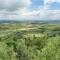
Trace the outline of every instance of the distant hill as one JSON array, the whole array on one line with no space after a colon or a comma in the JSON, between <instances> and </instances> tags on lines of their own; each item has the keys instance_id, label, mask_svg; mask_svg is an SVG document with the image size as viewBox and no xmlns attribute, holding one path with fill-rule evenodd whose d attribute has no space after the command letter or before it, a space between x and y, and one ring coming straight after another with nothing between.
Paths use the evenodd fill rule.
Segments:
<instances>
[{"instance_id":1,"label":"distant hill","mask_svg":"<svg viewBox=\"0 0 60 60\"><path fill-rule=\"evenodd\" d=\"M0 20L0 23L60 23L60 20Z\"/></svg>"}]
</instances>

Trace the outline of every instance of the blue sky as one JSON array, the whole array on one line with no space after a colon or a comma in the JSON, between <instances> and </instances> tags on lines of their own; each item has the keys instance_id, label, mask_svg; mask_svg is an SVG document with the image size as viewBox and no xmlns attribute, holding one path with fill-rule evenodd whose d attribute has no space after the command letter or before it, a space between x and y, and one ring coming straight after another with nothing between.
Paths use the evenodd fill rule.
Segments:
<instances>
[{"instance_id":1,"label":"blue sky","mask_svg":"<svg viewBox=\"0 0 60 60\"><path fill-rule=\"evenodd\" d=\"M39 20L47 20L45 19L50 20L60 20L60 0L0 0L0 19L8 19L8 20L12 19L17 20L18 19L19 20L24 19L27 20L25 19L31 20L29 19L34 20L36 20L34 19Z\"/></svg>"},{"instance_id":2,"label":"blue sky","mask_svg":"<svg viewBox=\"0 0 60 60\"><path fill-rule=\"evenodd\" d=\"M43 6L44 4L44 0L32 0L32 3L29 8L30 10L34 10L38 8L39 6ZM50 10L60 10L60 3L55 1L58 1L56 0L54 1L56 2L52 2L48 4Z\"/></svg>"},{"instance_id":3,"label":"blue sky","mask_svg":"<svg viewBox=\"0 0 60 60\"><path fill-rule=\"evenodd\" d=\"M43 5L44 3L44 1L42 0L32 0L32 4L29 6L29 10L37 10L38 7Z\"/></svg>"},{"instance_id":4,"label":"blue sky","mask_svg":"<svg viewBox=\"0 0 60 60\"><path fill-rule=\"evenodd\" d=\"M37 10L39 6L44 6L44 0L32 0L32 4L27 8L32 11L33 10ZM51 10L60 10L60 3L58 2L56 2L57 0L54 1L54 2L48 3L48 9Z\"/></svg>"},{"instance_id":5,"label":"blue sky","mask_svg":"<svg viewBox=\"0 0 60 60\"><path fill-rule=\"evenodd\" d=\"M50 4L49 7L51 10L60 10L60 3L54 2Z\"/></svg>"}]
</instances>

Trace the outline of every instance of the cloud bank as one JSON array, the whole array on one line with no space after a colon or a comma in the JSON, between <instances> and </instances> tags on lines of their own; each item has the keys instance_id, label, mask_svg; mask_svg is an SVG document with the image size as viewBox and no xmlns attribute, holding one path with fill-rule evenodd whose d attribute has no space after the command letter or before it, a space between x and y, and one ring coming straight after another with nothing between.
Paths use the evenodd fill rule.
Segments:
<instances>
[{"instance_id":1,"label":"cloud bank","mask_svg":"<svg viewBox=\"0 0 60 60\"><path fill-rule=\"evenodd\" d=\"M60 20L60 9L57 8L60 8L56 6L59 6L60 6L60 1L60 0L43 0L43 5L41 5L41 4L37 6L39 7L35 9L37 10L33 10L31 11L29 10L33 8L31 8L29 9L30 6L34 4L33 3L32 0L0 0L0 19L15 19L13 20L19 19L17 20L26 19L24 20L28 19L31 20L29 19L33 20L37 19L35 20ZM57 3L57 5L55 4L54 3ZM52 5L54 4L54 6ZM52 10L52 8L53 8L53 9ZM58 5L58 4L59 4L59 5Z\"/></svg>"}]
</instances>

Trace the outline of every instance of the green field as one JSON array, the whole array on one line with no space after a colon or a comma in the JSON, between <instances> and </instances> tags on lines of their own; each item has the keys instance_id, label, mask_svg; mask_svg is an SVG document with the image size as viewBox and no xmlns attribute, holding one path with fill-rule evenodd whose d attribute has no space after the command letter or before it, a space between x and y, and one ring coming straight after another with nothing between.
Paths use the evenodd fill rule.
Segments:
<instances>
[{"instance_id":1,"label":"green field","mask_svg":"<svg viewBox=\"0 0 60 60\"><path fill-rule=\"evenodd\" d=\"M18 23L14 22L16 23L1 23L0 26L0 60L60 60L60 23L47 23L49 22L45 23L39 23L41 22L37 23L39 22L31 23L33 22L27 23L28 22L22 23L23 22L20 23L16 22Z\"/></svg>"}]
</instances>

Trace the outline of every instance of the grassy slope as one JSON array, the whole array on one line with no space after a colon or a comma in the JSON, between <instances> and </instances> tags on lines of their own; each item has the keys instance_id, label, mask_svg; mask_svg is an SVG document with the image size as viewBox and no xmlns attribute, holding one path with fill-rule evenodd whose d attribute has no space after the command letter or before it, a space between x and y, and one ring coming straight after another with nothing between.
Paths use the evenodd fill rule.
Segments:
<instances>
[{"instance_id":1,"label":"grassy slope","mask_svg":"<svg viewBox=\"0 0 60 60\"><path fill-rule=\"evenodd\" d=\"M17 23L19 24L15 23L13 24L0 24L0 60L60 60L60 34L59 36L60 32L60 24L35 24L37 23L33 24L29 24L25 23L23 24Z\"/></svg>"}]
</instances>

